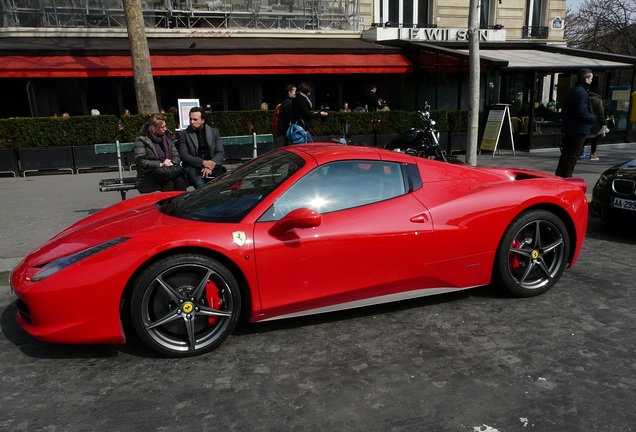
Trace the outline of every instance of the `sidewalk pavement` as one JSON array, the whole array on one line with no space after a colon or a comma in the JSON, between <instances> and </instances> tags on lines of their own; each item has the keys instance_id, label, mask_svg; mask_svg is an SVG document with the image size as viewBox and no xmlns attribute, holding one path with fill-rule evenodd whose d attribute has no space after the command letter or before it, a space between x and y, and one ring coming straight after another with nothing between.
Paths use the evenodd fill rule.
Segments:
<instances>
[{"instance_id":1,"label":"sidewalk pavement","mask_svg":"<svg viewBox=\"0 0 636 432\"><path fill-rule=\"evenodd\" d=\"M601 144L597 149L598 161L592 161L588 158L579 160L574 170L574 176L584 178L588 184L587 195L591 196L592 189L602 172L611 167L625 161L636 158L636 143ZM508 149L501 152L493 157L492 153L478 155L477 166L519 167L554 173L556 169L561 152L557 149L538 150L531 152L516 152L514 157L512 151ZM589 145L585 152L589 154Z\"/></svg>"},{"instance_id":2,"label":"sidewalk pavement","mask_svg":"<svg viewBox=\"0 0 636 432\"><path fill-rule=\"evenodd\" d=\"M116 173L102 171L77 174L64 174L32 175L17 178L9 177L0 177L0 244L0 273L10 271L27 253L36 248L62 230L91 213L120 201L120 195L116 192L99 192L99 179L115 177ZM499 154L482 154L477 157L477 166L523 167L553 173L556 168L559 156L558 150L553 150L527 153L517 151L513 157L511 150L501 150ZM599 176L606 168L636 157L636 143L600 145L598 149L599 161L580 160L575 168L574 175L585 179L588 185L588 196ZM132 197L137 195L137 191L130 191L127 196ZM3 278L0 278L0 285L4 285Z\"/></svg>"}]
</instances>

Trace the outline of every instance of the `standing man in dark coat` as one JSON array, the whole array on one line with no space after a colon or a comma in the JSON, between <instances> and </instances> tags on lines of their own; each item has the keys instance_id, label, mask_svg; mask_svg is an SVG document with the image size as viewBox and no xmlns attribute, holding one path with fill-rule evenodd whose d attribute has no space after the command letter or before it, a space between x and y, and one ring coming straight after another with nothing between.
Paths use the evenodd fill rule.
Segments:
<instances>
[{"instance_id":1,"label":"standing man in dark coat","mask_svg":"<svg viewBox=\"0 0 636 432\"><path fill-rule=\"evenodd\" d=\"M310 98L311 94L311 89L308 83L304 82L299 84L296 97L293 101L293 117L292 121L295 123L297 122L304 128L307 133L307 142L314 142L310 131L310 127L309 123L311 119L319 118L328 116L328 112L323 110L317 111L313 111L313 105Z\"/></svg>"},{"instance_id":2,"label":"standing man in dark coat","mask_svg":"<svg viewBox=\"0 0 636 432\"><path fill-rule=\"evenodd\" d=\"M365 97L366 103L367 111L372 112L378 111L380 108L380 103L379 98L377 94L377 84L372 84L367 92Z\"/></svg>"},{"instance_id":3,"label":"standing man in dark coat","mask_svg":"<svg viewBox=\"0 0 636 432\"><path fill-rule=\"evenodd\" d=\"M295 99L297 90L296 86L293 84L286 84L284 88L286 96L283 100L280 105L280 116L276 125L277 129L277 133L284 136L284 144L285 146L289 145L289 140L286 135L286 132L293 119L293 100Z\"/></svg>"},{"instance_id":4,"label":"standing man in dark coat","mask_svg":"<svg viewBox=\"0 0 636 432\"><path fill-rule=\"evenodd\" d=\"M590 134L591 128L596 119L590 100L588 93L593 79L593 72L589 69L581 69L578 73L576 84L567 92L562 110L563 136L561 154L555 174L563 178L572 177L573 171L585 142L586 135Z\"/></svg>"},{"instance_id":5,"label":"standing man in dark coat","mask_svg":"<svg viewBox=\"0 0 636 432\"><path fill-rule=\"evenodd\" d=\"M211 127L205 123L204 109L200 107L193 107L189 113L189 126L179 134L179 139L178 148L189 184L197 188L202 187L206 182L206 180L217 176L226 171L222 164L224 157L224 151L221 141L218 129Z\"/></svg>"}]
</instances>

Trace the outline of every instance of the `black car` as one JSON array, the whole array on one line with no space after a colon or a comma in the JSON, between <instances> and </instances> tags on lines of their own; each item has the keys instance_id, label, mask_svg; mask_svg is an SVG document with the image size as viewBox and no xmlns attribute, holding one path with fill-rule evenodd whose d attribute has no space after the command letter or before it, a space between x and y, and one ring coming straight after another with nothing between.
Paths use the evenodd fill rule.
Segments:
<instances>
[{"instance_id":1,"label":"black car","mask_svg":"<svg viewBox=\"0 0 636 432\"><path fill-rule=\"evenodd\" d=\"M636 158L624 163L614 166L603 172L593 188L592 200L590 208L593 216L600 217L603 221L624 222L636 222Z\"/></svg>"}]
</instances>

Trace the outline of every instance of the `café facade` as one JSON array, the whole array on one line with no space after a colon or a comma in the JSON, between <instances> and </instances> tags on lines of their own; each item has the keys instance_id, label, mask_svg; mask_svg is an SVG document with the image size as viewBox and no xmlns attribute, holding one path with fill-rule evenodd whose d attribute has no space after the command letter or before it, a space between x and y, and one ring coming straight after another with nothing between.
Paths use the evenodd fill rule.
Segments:
<instances>
[{"instance_id":1,"label":"caf\u00e9 facade","mask_svg":"<svg viewBox=\"0 0 636 432\"><path fill-rule=\"evenodd\" d=\"M146 30L156 91L160 107L164 109L177 105L177 99L198 99L213 110L258 109L264 100L272 110L283 97L282 90L285 84L306 81L311 84L313 105L337 109L346 101L352 107L364 103L364 96L371 84L378 85L378 93L393 110L418 110L427 102L435 109L468 110L468 32L466 28L425 24L398 25L383 21L381 11L376 23L365 28L350 27L343 29L306 29L312 23L305 18L303 29L241 29L232 27L227 19L224 26L194 26L183 28L150 28ZM5 26L0 31L0 118L19 116L85 115L96 109L103 113L117 114L126 109L135 112L136 106L130 50L126 31L122 28L26 28ZM549 104L555 105L557 111L578 70L584 67L594 70L595 81L615 119L616 127L605 142L622 142L630 140L632 103L631 96L635 84L636 58L571 49L548 38L526 37L510 39L507 35L515 31L495 23L480 30L480 111L486 116L490 105L508 104L513 118L518 150L529 150L559 146L560 134L558 119L546 120L540 111ZM549 22L553 26L563 25L559 16Z\"/></svg>"}]
</instances>

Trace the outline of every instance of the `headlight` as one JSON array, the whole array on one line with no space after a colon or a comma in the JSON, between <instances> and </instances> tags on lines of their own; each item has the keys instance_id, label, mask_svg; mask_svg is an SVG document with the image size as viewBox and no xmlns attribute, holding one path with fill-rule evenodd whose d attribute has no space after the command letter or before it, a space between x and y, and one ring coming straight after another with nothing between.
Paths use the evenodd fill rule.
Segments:
<instances>
[{"instance_id":1,"label":"headlight","mask_svg":"<svg viewBox=\"0 0 636 432\"><path fill-rule=\"evenodd\" d=\"M595 187L606 187L609 181L608 176L604 174L602 174L597 181Z\"/></svg>"},{"instance_id":2,"label":"headlight","mask_svg":"<svg viewBox=\"0 0 636 432\"><path fill-rule=\"evenodd\" d=\"M120 237L89 248L71 255L55 260L47 264L38 271L31 279L33 281L39 281L56 273L61 270L95 254L129 240L127 237Z\"/></svg>"}]
</instances>

